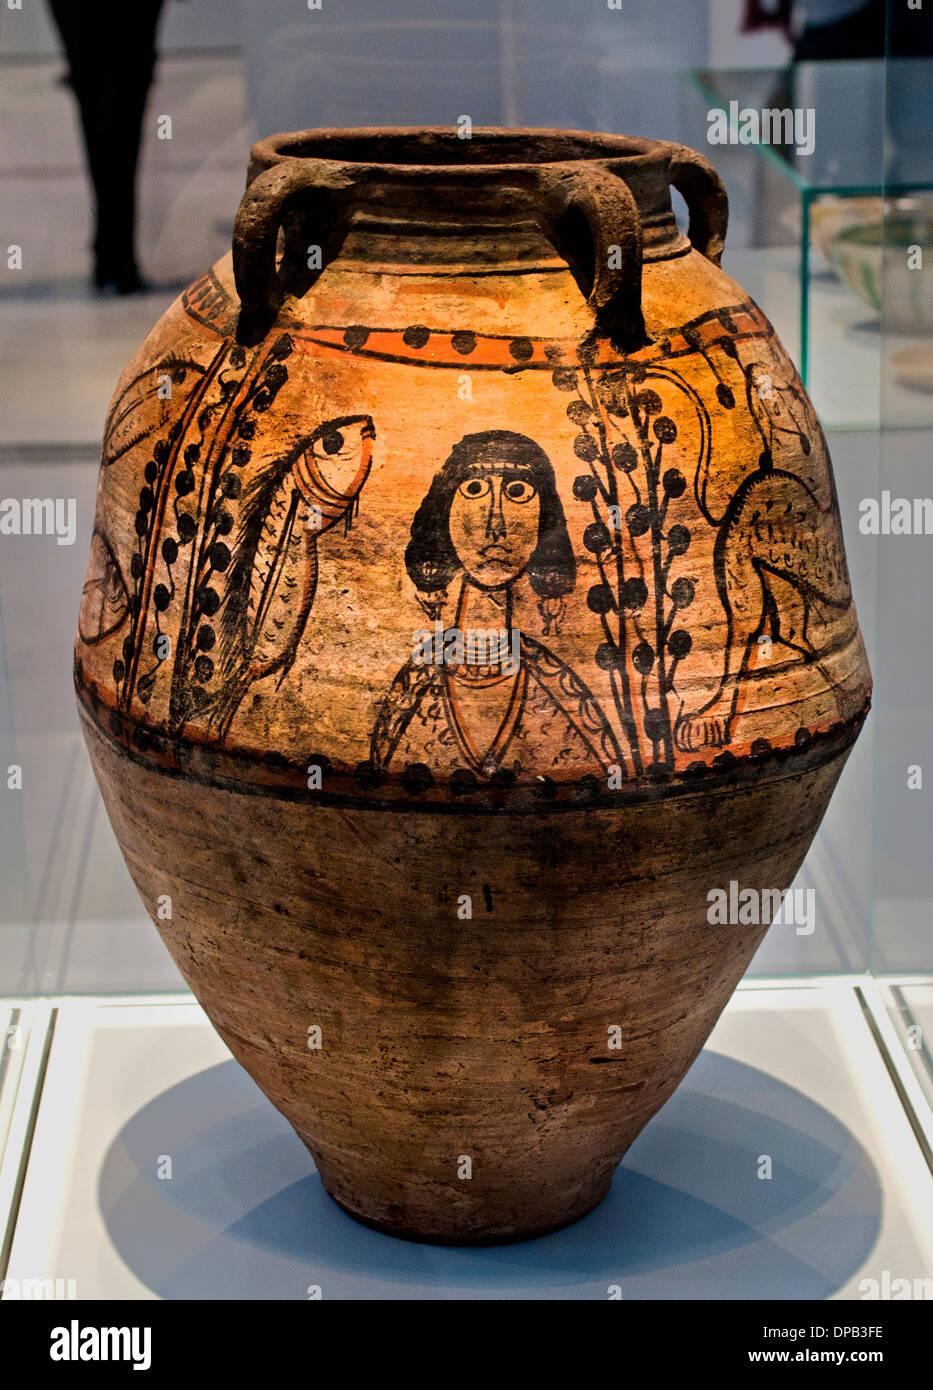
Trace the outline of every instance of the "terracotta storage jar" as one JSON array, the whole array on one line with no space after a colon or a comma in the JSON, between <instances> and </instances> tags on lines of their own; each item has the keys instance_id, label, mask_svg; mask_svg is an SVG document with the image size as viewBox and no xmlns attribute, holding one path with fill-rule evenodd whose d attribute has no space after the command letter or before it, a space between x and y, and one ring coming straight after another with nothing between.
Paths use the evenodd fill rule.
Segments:
<instances>
[{"instance_id":1,"label":"terracotta storage jar","mask_svg":"<svg viewBox=\"0 0 933 1390\"><path fill-rule=\"evenodd\" d=\"M78 625L74 673L86 739L114 829L152 920L220 1035L309 1147L328 1193L352 1215L391 1233L444 1242L498 1241L536 1235L580 1217L605 1195L621 1155L689 1069L762 938L771 908L799 869L868 708L870 679L848 581L836 496L824 437L797 374L764 314L719 266L728 210L721 182L703 157L671 143L572 132L314 130L258 143L228 256L197 280L164 315L122 374L106 425L93 541ZM721 917L710 903L732 886L758 894L766 909ZM671 186L689 205L689 238L674 223Z\"/></svg>"}]
</instances>

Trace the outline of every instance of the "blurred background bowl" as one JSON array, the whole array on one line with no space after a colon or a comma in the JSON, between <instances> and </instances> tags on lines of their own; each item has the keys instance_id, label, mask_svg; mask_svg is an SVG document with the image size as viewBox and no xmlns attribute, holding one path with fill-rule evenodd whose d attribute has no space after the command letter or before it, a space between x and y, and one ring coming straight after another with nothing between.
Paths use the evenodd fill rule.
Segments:
<instances>
[{"instance_id":1,"label":"blurred background bowl","mask_svg":"<svg viewBox=\"0 0 933 1390\"><path fill-rule=\"evenodd\" d=\"M899 333L930 333L933 329L933 284L922 268L922 258L933 255L933 210L928 208L911 211L899 210L890 216L844 227L831 238L828 249L830 262L844 284L866 304L882 316L885 330Z\"/></svg>"}]
</instances>

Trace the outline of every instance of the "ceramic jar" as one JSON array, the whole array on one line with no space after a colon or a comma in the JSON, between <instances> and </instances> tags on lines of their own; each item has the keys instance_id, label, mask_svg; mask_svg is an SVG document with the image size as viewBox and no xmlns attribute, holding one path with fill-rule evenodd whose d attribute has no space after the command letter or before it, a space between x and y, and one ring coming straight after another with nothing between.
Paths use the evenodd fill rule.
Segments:
<instances>
[{"instance_id":1,"label":"ceramic jar","mask_svg":"<svg viewBox=\"0 0 933 1390\"><path fill-rule=\"evenodd\" d=\"M431 1241L483 1242L533 1236L578 1218L604 1196L621 1156L696 1058L803 859L868 708L870 678L852 601L827 444L794 368L764 314L720 267L727 197L708 161L681 146L617 136L551 131L321 130L271 138L255 146L231 252L174 302L125 369L106 421L92 550L78 624L74 673L86 739L117 838L153 921L221 1037L307 1144L328 1193L351 1214L386 1231ZM761 894L762 912L726 920L710 906L732 883ZM689 235L677 230L670 188L689 206Z\"/></svg>"}]
</instances>

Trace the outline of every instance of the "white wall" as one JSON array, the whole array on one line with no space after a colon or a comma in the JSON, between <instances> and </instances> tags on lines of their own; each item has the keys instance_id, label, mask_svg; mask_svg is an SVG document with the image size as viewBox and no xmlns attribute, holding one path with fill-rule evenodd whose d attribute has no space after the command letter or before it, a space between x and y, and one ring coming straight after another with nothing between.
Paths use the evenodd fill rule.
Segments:
<instances>
[{"instance_id":1,"label":"white wall","mask_svg":"<svg viewBox=\"0 0 933 1390\"><path fill-rule=\"evenodd\" d=\"M452 124L464 113L478 124L558 125L678 138L681 73L686 66L704 64L709 54L706 0L626 0L621 10L610 10L606 0L432 0L325 0L320 11L310 11L298 0L241 0L242 30L251 108L260 132L333 124Z\"/></svg>"}]
</instances>

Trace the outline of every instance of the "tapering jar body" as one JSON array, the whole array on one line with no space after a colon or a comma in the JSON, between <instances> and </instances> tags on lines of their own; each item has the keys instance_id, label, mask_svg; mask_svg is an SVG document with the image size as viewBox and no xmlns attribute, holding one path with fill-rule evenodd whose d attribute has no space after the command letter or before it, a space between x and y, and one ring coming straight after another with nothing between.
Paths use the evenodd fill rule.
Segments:
<instances>
[{"instance_id":1,"label":"tapering jar body","mask_svg":"<svg viewBox=\"0 0 933 1390\"><path fill-rule=\"evenodd\" d=\"M221 1036L310 1148L327 1191L351 1213L390 1232L439 1241L493 1241L534 1235L579 1217L603 1196L624 1150L686 1073L759 943L768 921L711 921L710 893L731 883L779 895L798 870L868 707L870 680L851 594L824 435L793 366L763 313L718 265L726 228L726 194L710 165L684 147L612 136L552 132L322 131L274 138L255 147L232 251L170 307L124 372L108 418L91 555L76 638L76 684L88 745L119 843L156 926ZM689 237L678 231L670 208L673 185L690 207Z\"/></svg>"}]
</instances>

